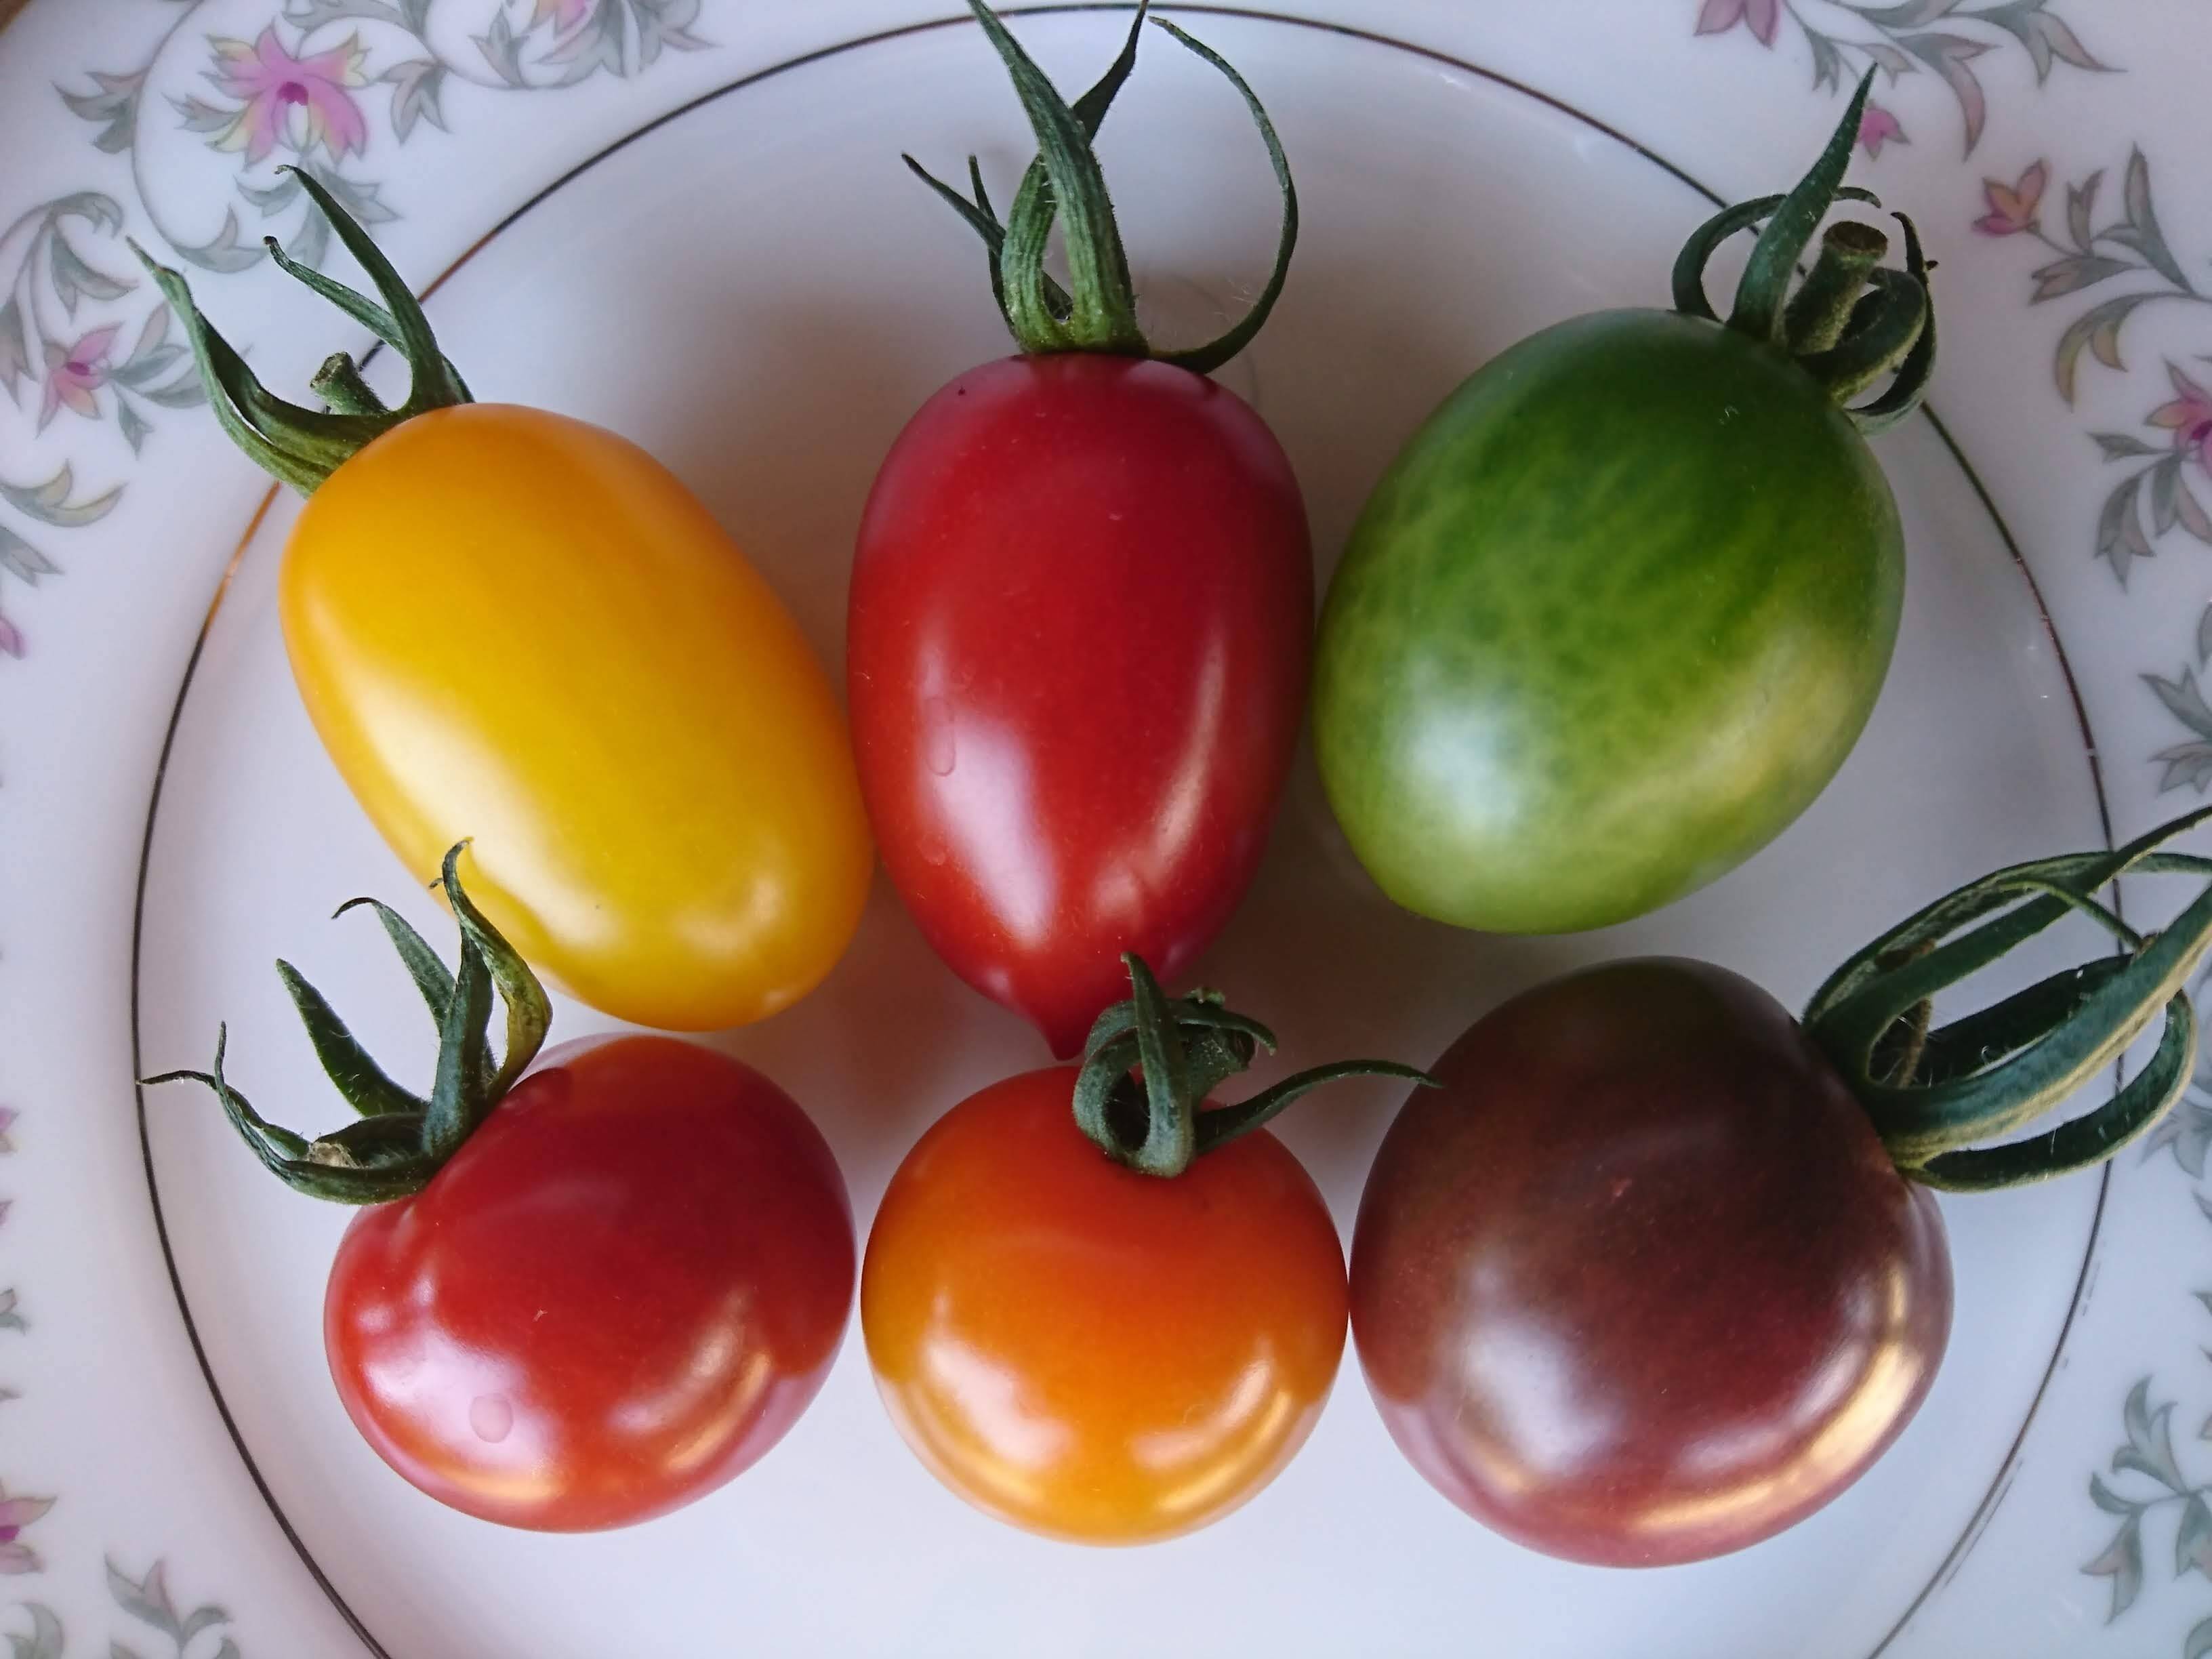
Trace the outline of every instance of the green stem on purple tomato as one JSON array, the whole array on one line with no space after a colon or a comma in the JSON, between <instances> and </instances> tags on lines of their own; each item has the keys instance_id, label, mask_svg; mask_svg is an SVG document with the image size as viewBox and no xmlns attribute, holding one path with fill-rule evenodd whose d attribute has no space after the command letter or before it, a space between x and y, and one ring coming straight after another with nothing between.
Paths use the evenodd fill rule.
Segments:
<instances>
[{"instance_id":1,"label":"green stem on purple tomato","mask_svg":"<svg viewBox=\"0 0 2212 1659\"><path fill-rule=\"evenodd\" d=\"M2163 851L2166 842L2212 819L2209 807L2172 820L2116 851L2039 860L2005 868L1953 891L1870 943L1830 977L1811 1000L1802 1023L1865 1108L1899 1170L1917 1182L1953 1190L1987 1190L2026 1184L2101 1162L2153 1127L2186 1091L2196 1060L2197 1021L2185 984L2212 949L2212 880L2166 930L2141 935L2093 896L2121 874L2179 874L2212 878L2212 859ZM1978 1011L1936 1026L1929 1020L1934 998L2069 915L2085 915L2112 935L2122 951L2064 969ZM2102 1107L2024 1139L2007 1139L2053 1111L2118 1058L2162 1013L2164 1024L2154 1054Z\"/></svg>"}]
</instances>

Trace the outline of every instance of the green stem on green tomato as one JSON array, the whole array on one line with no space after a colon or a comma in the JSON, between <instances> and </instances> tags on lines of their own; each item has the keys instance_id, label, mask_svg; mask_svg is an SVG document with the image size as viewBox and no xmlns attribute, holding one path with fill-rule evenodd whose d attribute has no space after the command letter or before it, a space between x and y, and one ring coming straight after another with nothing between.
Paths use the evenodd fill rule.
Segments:
<instances>
[{"instance_id":1,"label":"green stem on green tomato","mask_svg":"<svg viewBox=\"0 0 2212 1659\"><path fill-rule=\"evenodd\" d=\"M1182 1174L1194 1159L1267 1122L1296 1099L1328 1082L1362 1075L1396 1077L1433 1088L1435 1080L1414 1067L1382 1060L1347 1060L1302 1072L1237 1104L1200 1110L1207 1094L1226 1079L1247 1069L1261 1048L1273 1053L1276 1041L1267 1027L1225 1008L1220 993L1200 989L1186 997L1170 1000L1141 957L1126 952L1122 959L1132 982L1132 998L1103 1012L1089 1035L1072 1103L1078 1126L1109 1158L1140 1174L1169 1178Z\"/></svg>"},{"instance_id":2,"label":"green stem on green tomato","mask_svg":"<svg viewBox=\"0 0 2212 1659\"><path fill-rule=\"evenodd\" d=\"M365 903L373 905L439 1028L440 1043L432 1090L427 1097L412 1093L390 1079L360 1044L319 992L284 960L276 964L325 1073L359 1120L313 1140L267 1121L225 1078L227 1028L220 1029L211 1072L174 1071L141 1079L146 1085L193 1080L212 1090L234 1127L266 1167L295 1189L319 1198L355 1205L388 1201L421 1191L506 1095L541 1047L551 1017L546 994L528 967L464 891L457 871L465 841L449 850L442 864L441 884L461 934L458 968L449 972L424 940L395 910L374 900L352 899L336 915ZM497 1065L490 1059L489 1030L495 993L506 1009L506 1038Z\"/></svg>"},{"instance_id":3,"label":"green stem on green tomato","mask_svg":"<svg viewBox=\"0 0 2212 1659\"><path fill-rule=\"evenodd\" d=\"M1694 232L1676 259L1673 278L1675 309L1686 315L1718 321L1704 287L1703 271L1720 244L1738 231L1765 222L1735 296L1726 326L1787 353L1827 392L1863 433L1882 431L1913 412L1923 398L1934 369L1936 331L1925 261L1913 225L1900 214L1906 245L1906 268L1903 272L1877 265L1887 240L1869 227L1845 223L1831 228L1811 271L1792 296L1800 262L1821 221L1840 198L1881 205L1870 192L1843 184L1875 71L1869 69L1819 159L1788 196L1761 198L1725 208ZM1863 406L1849 401L1887 376L1893 377L1886 392Z\"/></svg>"},{"instance_id":4,"label":"green stem on green tomato","mask_svg":"<svg viewBox=\"0 0 2212 1659\"><path fill-rule=\"evenodd\" d=\"M1003 227L997 219L974 155L968 159L972 199L929 173L910 154L903 161L977 233L988 250L993 293L1011 332L1024 353L1091 352L1158 359L1201 374L1220 366L1245 347L1262 327L1282 289L1298 232L1298 204L1288 163L1270 119L1249 86L1224 59L1170 21L1149 16L1147 5L1140 3L1121 50L1102 78L1071 106L1061 96L983 0L970 0L971 9L1010 74L1040 149L1024 173ZM1134 64L1139 40L1148 21L1224 76L1243 99L1266 148L1282 199L1281 226L1273 270L1260 295L1238 322L1204 346L1155 352L1141 332L1126 250L1092 142ZM1056 217L1063 230L1069 281L1063 288L1043 268L1048 243Z\"/></svg>"},{"instance_id":5,"label":"green stem on green tomato","mask_svg":"<svg viewBox=\"0 0 2212 1659\"><path fill-rule=\"evenodd\" d=\"M1868 1111L1893 1160L1908 1177L1943 1189L1987 1190L2021 1185L2100 1163L2149 1129L2185 1092L2195 1065L2197 1022L2185 985L2212 949L2212 882L2162 933L2139 934L2093 896L2121 874L2179 874L2212 878L2212 859L2163 851L2166 843L2212 818L2209 807L2179 817L2116 851L2048 858L2010 866L1954 890L1870 943L1830 977L1811 1000L1802 1023ZM2071 914L2094 920L2118 942L2122 953L2066 969L1985 1008L1930 1029L1932 999ZM2118 1058L2162 1013L2164 1024L2153 1056L2104 1106L2025 1139L2006 1140L2052 1111Z\"/></svg>"}]
</instances>

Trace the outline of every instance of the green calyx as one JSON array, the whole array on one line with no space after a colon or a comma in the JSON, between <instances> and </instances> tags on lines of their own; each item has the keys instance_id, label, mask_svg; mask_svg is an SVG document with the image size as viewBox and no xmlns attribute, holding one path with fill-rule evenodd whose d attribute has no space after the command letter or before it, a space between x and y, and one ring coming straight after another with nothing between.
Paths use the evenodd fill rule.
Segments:
<instances>
[{"instance_id":1,"label":"green calyx","mask_svg":"<svg viewBox=\"0 0 2212 1659\"><path fill-rule=\"evenodd\" d=\"M1104 1011L1091 1030L1073 1097L1078 1127L1110 1158L1139 1174L1164 1177L1180 1176L1200 1157L1266 1123L1297 1098L1326 1083L1359 1075L1391 1076L1434 1088L1435 1080L1416 1068L1379 1060L1344 1061L1302 1072L1239 1103L1200 1111L1205 1097L1224 1079L1247 1069L1261 1048L1273 1053L1277 1042L1267 1027L1225 1008L1219 993L1200 989L1184 998L1169 1000L1141 957L1125 953L1122 959L1132 984L1133 997Z\"/></svg>"},{"instance_id":2,"label":"green calyx","mask_svg":"<svg viewBox=\"0 0 2212 1659\"><path fill-rule=\"evenodd\" d=\"M402 354L410 368L408 398L397 408L387 408L369 388L352 359L343 352L328 359L310 385L326 407L313 410L276 397L265 388L234 349L207 323L180 272L158 264L134 240L131 247L183 323L209 402L227 433L258 466L305 494L310 494L343 462L382 434L417 414L472 401L465 383L441 350L418 301L363 228L311 173L286 167L370 276L384 302L382 306L287 256L273 237L264 241L277 267L332 303Z\"/></svg>"},{"instance_id":3,"label":"green calyx","mask_svg":"<svg viewBox=\"0 0 2212 1659\"><path fill-rule=\"evenodd\" d=\"M1892 1158L1906 1176L1940 1189L1985 1191L2025 1184L2100 1163L2152 1127L2187 1088L2196 1058L2196 1018L2184 985L2212 948L2212 883L2162 933L2139 934L2093 895L2123 873L2212 876L2212 860L2163 851L2166 843L2212 818L2207 808L2173 820L2115 852L2066 855L2015 865L1956 890L1866 946L1827 980L1810 1003L1802 1024L1867 1109ZM2090 917L2118 939L2122 952L2062 971L1977 1012L1932 1027L1932 998L2073 912ZM1990 1146L2045 1117L2109 1066L2162 1013L2163 1029L2151 1059L2102 1107L2028 1138Z\"/></svg>"},{"instance_id":4,"label":"green calyx","mask_svg":"<svg viewBox=\"0 0 2212 1659\"><path fill-rule=\"evenodd\" d=\"M451 972L403 916L374 899L352 899L335 914L372 905L437 1024L441 1041L431 1091L426 1099L393 1082L361 1046L320 994L286 961L276 964L325 1072L359 1118L341 1128L312 1140L265 1121L223 1075L227 1030L219 1031L212 1072L176 1071L143 1079L148 1085L190 1079L211 1089L235 1130L265 1166L293 1188L314 1197L358 1206L387 1201L421 1192L510 1090L542 1045L551 1016L546 995L527 965L464 892L456 870L465 842L447 852L441 880L461 933L458 968ZM497 1063L491 1058L489 1032L495 990L506 1010L505 1042Z\"/></svg>"},{"instance_id":5,"label":"green calyx","mask_svg":"<svg viewBox=\"0 0 2212 1659\"><path fill-rule=\"evenodd\" d=\"M1858 87L1829 143L1809 172L1786 197L1768 196L1729 207L1709 220L1686 243L1673 268L1674 307L1683 314L1718 321L1704 288L1703 271L1717 247L1732 234L1765 221L1726 325L1787 353L1831 395L1863 433L1878 433L1907 417L1923 399L1935 365L1936 329L1926 262L1915 228L1904 214L1894 215L1905 234L1905 269L1899 270L1881 265L1889 244L1883 232L1863 222L1838 222L1824 233L1813 266L1792 293L1791 284L1816 229L1838 198L1881 205L1870 191L1841 185L1857 136L1873 78L1871 70ZM1887 377L1891 384L1865 404L1850 402Z\"/></svg>"},{"instance_id":6,"label":"green calyx","mask_svg":"<svg viewBox=\"0 0 2212 1659\"><path fill-rule=\"evenodd\" d=\"M1149 16L1146 3L1139 4L1123 48L1100 81L1070 106L982 0L970 0L971 9L1007 68L1036 137L1040 153L1025 171L1003 227L997 218L974 155L968 159L973 200L930 174L909 155L904 163L975 230L988 251L993 294L1021 351L1035 355L1079 351L1153 358L1203 374L1228 362L1258 334L1281 291L1299 230L1297 195L1285 157L1273 125L1251 88L1226 61L1170 21ZM1134 64L1138 42L1148 21L1222 74L1243 97L1266 147L1282 196L1281 227L1273 268L1260 295L1237 324L1205 346L1175 351L1155 351L1139 329L1127 259L1092 141ZM1045 272L1044 258L1055 216L1062 223L1068 275L1065 289Z\"/></svg>"}]
</instances>

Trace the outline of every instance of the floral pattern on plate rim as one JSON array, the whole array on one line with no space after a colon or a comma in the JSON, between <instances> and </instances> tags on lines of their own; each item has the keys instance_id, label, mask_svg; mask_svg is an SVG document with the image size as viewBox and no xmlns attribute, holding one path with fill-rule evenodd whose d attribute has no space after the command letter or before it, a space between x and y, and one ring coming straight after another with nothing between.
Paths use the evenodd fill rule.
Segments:
<instances>
[{"instance_id":1,"label":"floral pattern on plate rim","mask_svg":"<svg viewBox=\"0 0 2212 1659\"><path fill-rule=\"evenodd\" d=\"M149 99L148 80L173 41L195 51L189 29L211 0L162 0L171 21L134 68L93 68L56 91L100 151L131 160L131 207L101 189L74 191L28 207L0 233L0 430L34 439L57 429L70 453L40 477L0 477L0 657L22 658L28 642L6 610L10 582L32 586L59 572L52 536L97 522L115 507L128 485L128 468L156 429L156 410L195 406L204 399L185 346L171 337L173 319L125 249L126 228L135 216L191 264L218 276L247 269L266 257L262 239L242 234L240 209L276 223L292 257L318 265L331 246L330 226L280 164L309 172L366 224L397 218L368 169L374 155L430 129L448 131L447 92L458 82L477 93L561 90L602 75L627 78L647 72L664 52L703 50L712 43L694 29L702 0L486 0L483 32L468 36L473 59L455 59L429 35L430 0L283 0L252 37L202 31L204 92ZM109 1559L106 1589L115 1607L167 1645L110 1638L109 1659L241 1659L228 1610L211 1602L179 1611L159 1559L137 1579ZM138 161L141 143L179 134L237 160L221 229L204 242L174 235ZM30 1577L48 1569L30 1529L58 1501L0 1486L0 1577ZM49 1602L27 1598L14 1602L9 1659L65 1659L65 1625ZM13 1343L29 1331L19 1285L0 1283L0 1340ZM89 461L78 441L110 425L123 444ZM0 1157L15 1152L21 1119L14 1107L0 1107ZM0 1409L14 1398L0 1348ZM0 1233L10 1202L0 1196ZM100 466L98 485L80 482Z\"/></svg>"},{"instance_id":2,"label":"floral pattern on plate rim","mask_svg":"<svg viewBox=\"0 0 2212 1659\"><path fill-rule=\"evenodd\" d=\"M2138 145L2114 168L2094 168L2065 185L2047 225L2045 207L2055 176L2051 162L2039 158L2014 179L1984 179L1982 211L1972 228L1987 238L2022 238L2051 257L2028 272L2030 306L2063 301L2075 313L2057 337L2050 370L2057 395L2070 408L2088 365L2148 379L2148 365L2129 366L2122 350L2127 322L2145 307L2212 306L2212 299L2177 258L2156 210L2151 161ZM2136 431L2093 430L2083 434L2107 465L2121 469L2098 514L2089 550L2124 590L2132 568L2167 540L2212 544L2212 373L2167 358ZM2120 1522L2110 1544L2082 1569L2110 1581L2112 1620L2136 1607L2145 1586L2147 1529L2171 1538L2174 1578L2195 1572L2212 1581L2212 1481L2190 1479L2173 1447L2172 1419L2183 1401L2161 1396L2159 1379L2146 1375L2132 1385L2121 1408L2122 1443L2088 1482L2089 1500ZM2198 678L2212 661L2212 606L2196 621L2187 658L2173 677L2146 672L2141 678L2187 736L2151 756L2162 792L2212 787L2212 715ZM2147 1157L2167 1154L2192 1182L2197 1206L2212 1221L2212 1185L2204 1181L2212 1123L2212 1038L2206 1039L2186 1097L2147 1142ZM2202 1615L2181 1639L2182 1659L2212 1656L2212 1614ZM2212 1441L2212 1418L2193 1437ZM2210 973L2197 979L2199 993L2212 987ZM2197 1295L2212 1313L2212 1290Z\"/></svg>"},{"instance_id":3,"label":"floral pattern on plate rim","mask_svg":"<svg viewBox=\"0 0 2212 1659\"><path fill-rule=\"evenodd\" d=\"M472 60L456 58L428 37L429 0L287 0L252 38L205 33L207 93L170 99L167 122L239 160L222 227L204 242L171 235L135 161L149 114L143 93L155 61L210 0L164 0L175 17L136 69L87 69L81 83L56 88L102 151L132 155L137 210L185 261L216 275L246 270L266 255L240 228L240 206L290 227L282 239L292 257L318 264L330 246L330 227L279 163L308 171L368 225L398 217L362 166L379 136L371 96L388 88L382 120L394 146L424 126L447 131L448 88L555 91L601 75L638 76L663 52L708 46L694 27L703 0L493 0ZM146 285L119 256L127 212L112 195L87 189L33 204L0 234L0 422L42 434L58 420L109 422L135 458L155 430L154 410L198 404L202 392L164 305L132 308ZM1857 137L1869 158L1914 141L1895 104L1904 76L1931 72L1950 93L1971 157L1990 118L1973 59L2008 46L2028 53L2039 86L2059 67L2109 72L2049 0L2009 0L1972 9L1962 1L1699 0L1694 33L1711 36L1741 28L1773 50L1786 22L1810 52L1814 88L1840 96L1861 73L1877 71L1890 100L1870 100ZM2150 284L2103 298L2067 327L2057 345L2053 380L2069 404L2082 354L2119 371L2121 326L2139 307L2158 301L2212 303L2174 260L2152 206L2148 160L2137 149L2124 164L2118 215L2095 225L2102 171L2066 187L2066 241L2047 234L2039 214L2051 167L2039 161L2014 182L1984 179L1985 210L1972 228L1987 236L2031 236L2057 257L2032 273L2037 305L2125 276ZM2185 468L2212 476L2212 372L2166 363L2170 397L2142 416L2145 434L2090 433L2106 462L2137 463L2108 495L2094 549L2124 586L2129 565L2174 531L2212 545L2212 508L2192 490ZM2130 1611L2142 1590L2145 1520L2172 1510L2176 1573L2212 1573L2212 1481L2191 1482L2172 1447L2172 1401L2156 1401L2149 1376L2128 1393L2112 1476L2090 1477L2091 1500L2122 1522L2111 1546L2082 1570L2112 1580L2112 1618ZM127 477L88 491L66 458L43 478L1 479L0 560L0 655L21 658L27 641L5 610L9 581L31 586L58 572L46 533L96 523L121 500ZM169 1659L240 1659L222 1607L178 1611L159 1559L137 1580L109 1559L106 1588L116 1607L169 1643ZM2154 756L2164 789L2212 787L2212 714L2197 676L2212 665L2212 606L2178 676L2142 678L2191 738ZM2201 1184L2212 1141L2212 1058L2202 1061L2189 1098L2150 1144ZM46 1562L21 1534L57 1501L0 1489L0 1577L43 1573ZM64 1626L48 1605L26 1599L14 1607L30 1628L5 1632L11 1659L64 1659ZM28 1329L14 1286L0 1288L0 1336ZM2184 1638L2183 1659L2212 1656L2212 1617ZM16 1111L0 1106L0 1156L12 1152ZM142 1659L141 1649L112 1639L112 1659ZM2212 1222L2212 1191L2199 1184L2196 1202Z\"/></svg>"}]
</instances>

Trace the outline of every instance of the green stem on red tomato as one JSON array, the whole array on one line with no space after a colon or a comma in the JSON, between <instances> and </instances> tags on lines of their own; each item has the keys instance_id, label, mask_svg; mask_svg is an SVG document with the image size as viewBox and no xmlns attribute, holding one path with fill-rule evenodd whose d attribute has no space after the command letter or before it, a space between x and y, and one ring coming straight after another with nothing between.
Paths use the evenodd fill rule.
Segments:
<instances>
[{"instance_id":1,"label":"green stem on red tomato","mask_svg":"<svg viewBox=\"0 0 2212 1659\"><path fill-rule=\"evenodd\" d=\"M310 1139L263 1118L223 1073L228 1030L220 1030L211 1071L174 1071L142 1079L147 1085L189 1079L211 1089L235 1130L267 1168L295 1189L319 1198L356 1205L386 1202L422 1190L496 1106L541 1048L551 1014L546 994L526 963L465 893L457 872L464 842L448 850L441 868L441 885L462 934L458 968L449 974L416 931L392 908L371 900L351 900L335 914L371 902L439 1025L440 1044L432 1090L424 1098L392 1082L360 1044L322 995L286 961L276 965L326 1075L360 1117L339 1130ZM506 1040L497 1065L491 1060L488 1030L495 993L506 1009Z\"/></svg>"},{"instance_id":2,"label":"green stem on red tomato","mask_svg":"<svg viewBox=\"0 0 2212 1659\"><path fill-rule=\"evenodd\" d=\"M1141 3L1121 52L1101 79L1072 105L1066 102L983 0L970 0L971 8L1010 74L1040 148L1026 171L1002 227L991 206L975 156L968 158L972 199L931 175L909 155L904 163L961 216L987 245L994 295L1021 350L1031 354L1080 351L1159 359L1203 374L1229 361L1256 336L1281 292L1299 228L1296 190L1278 136L1255 94L1229 63L1174 24L1150 15ZM1222 74L1243 97L1265 145L1282 199L1281 228L1273 269L1258 297L1238 322L1204 346L1156 352L1140 331L1127 254L1092 141L1134 64L1138 43L1148 21ZM1069 277L1064 289L1043 269L1047 246L1056 217L1062 226Z\"/></svg>"},{"instance_id":3,"label":"green stem on red tomato","mask_svg":"<svg viewBox=\"0 0 2212 1659\"><path fill-rule=\"evenodd\" d=\"M1827 392L1863 433L1882 431L1912 412L1923 397L1935 365L1935 322L1927 281L1929 270L1912 224L1898 214L1906 241L1906 268L1902 272L1877 265L1887 240L1869 227L1839 223L1829 231L1812 270L1792 295L1801 259L1826 214L1840 198L1881 205L1870 192L1842 185L1875 72L1869 69L1815 165L1787 196L1761 198L1725 208L1699 228L1684 246L1674 268L1674 308L1686 315L1719 321L1703 286L1703 270L1719 245L1738 231L1765 222L1735 297L1726 325L1787 353ZM1887 391L1869 404L1851 407L1849 400L1887 376L1893 377Z\"/></svg>"},{"instance_id":4,"label":"green stem on red tomato","mask_svg":"<svg viewBox=\"0 0 2212 1659\"><path fill-rule=\"evenodd\" d=\"M1123 953L1133 994L1101 1014L1090 1033L1072 1102L1078 1126L1109 1158L1140 1174L1169 1178L1180 1175L1197 1158L1265 1124L1297 1098L1326 1083L1360 1075L1396 1077L1432 1088L1435 1080L1416 1068L1385 1060L1346 1060L1298 1073L1240 1103L1200 1110L1208 1093L1228 1078L1247 1069L1261 1048L1273 1053L1276 1039L1265 1025L1226 1009L1219 993L1204 989L1170 1000L1141 957Z\"/></svg>"},{"instance_id":5,"label":"green stem on red tomato","mask_svg":"<svg viewBox=\"0 0 2212 1659\"><path fill-rule=\"evenodd\" d=\"M468 388L441 351L418 301L362 227L308 171L287 167L369 276L386 304L381 306L285 256L272 239L264 239L277 265L399 350L410 367L410 394L398 408L387 409L355 374L326 361L313 386L331 407L314 410L272 395L233 347L206 321L181 273L156 263L134 240L129 244L184 325L209 403L227 433L248 457L280 480L308 495L350 457L394 426L426 412L471 401Z\"/></svg>"},{"instance_id":6,"label":"green stem on red tomato","mask_svg":"<svg viewBox=\"0 0 2212 1659\"><path fill-rule=\"evenodd\" d=\"M2101 1162L2153 1126L2186 1090L2196 1059L2196 1018L2184 986L2212 949L2212 883L2163 932L2140 935L2093 896L2121 874L2180 874L2212 878L2212 859L2161 851L2168 842L2212 818L2210 807L2181 817L2113 852L2059 856L2014 866L1954 890L1863 948L1816 992L1802 1023L1868 1111L1893 1160L1908 1177L1940 1188L1982 1191L2025 1184ZM2067 969L1977 1012L1929 1028L1933 998L2071 914L2094 920L2118 940L2123 953ZM2023 1139L2003 1140L2050 1113L2119 1057L2161 1012L2165 1022L2154 1055L2105 1105Z\"/></svg>"}]
</instances>

